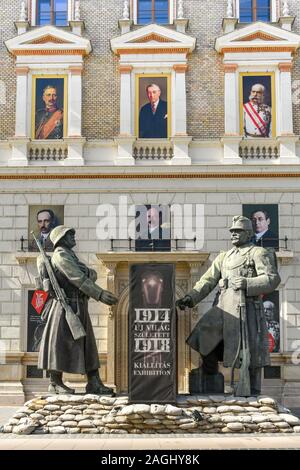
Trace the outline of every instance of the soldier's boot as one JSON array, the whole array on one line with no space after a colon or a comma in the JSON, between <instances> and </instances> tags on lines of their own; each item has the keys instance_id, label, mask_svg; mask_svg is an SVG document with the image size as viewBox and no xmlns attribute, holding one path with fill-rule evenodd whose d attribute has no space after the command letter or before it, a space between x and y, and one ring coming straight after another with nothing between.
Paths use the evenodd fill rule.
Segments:
<instances>
[{"instance_id":1,"label":"soldier's boot","mask_svg":"<svg viewBox=\"0 0 300 470\"><path fill-rule=\"evenodd\" d=\"M261 380L262 368L250 368L249 371L250 379L251 395L253 396L257 396L261 394Z\"/></svg>"},{"instance_id":2,"label":"soldier's boot","mask_svg":"<svg viewBox=\"0 0 300 470\"><path fill-rule=\"evenodd\" d=\"M62 372L56 371L50 371L50 384L48 388L49 393L62 394L75 394L75 390L68 387L63 383L62 378Z\"/></svg>"},{"instance_id":3,"label":"soldier's boot","mask_svg":"<svg viewBox=\"0 0 300 470\"><path fill-rule=\"evenodd\" d=\"M88 382L86 388L86 393L88 394L105 395L110 395L114 396L114 392L112 388L106 387L103 383L99 375L99 371L98 370L94 370L87 373Z\"/></svg>"}]
</instances>

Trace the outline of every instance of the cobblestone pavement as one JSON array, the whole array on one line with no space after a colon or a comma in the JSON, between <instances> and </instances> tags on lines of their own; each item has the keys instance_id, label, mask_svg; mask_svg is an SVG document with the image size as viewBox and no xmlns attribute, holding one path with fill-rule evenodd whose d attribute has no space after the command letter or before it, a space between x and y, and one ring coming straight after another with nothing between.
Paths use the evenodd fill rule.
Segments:
<instances>
[{"instance_id":1,"label":"cobblestone pavement","mask_svg":"<svg viewBox=\"0 0 300 470\"><path fill-rule=\"evenodd\" d=\"M233 434L231 436L209 435L166 435L161 436L157 435L143 435L127 436L105 435L79 435L75 436L67 435L50 435L46 438L43 436L25 436L10 435L6 434L1 436L0 441L0 450L97 450L101 451L108 450L122 450L126 451L143 450L191 450L252 449L289 449L291 450L300 449L300 435L286 436L273 434L260 436Z\"/></svg>"}]
</instances>

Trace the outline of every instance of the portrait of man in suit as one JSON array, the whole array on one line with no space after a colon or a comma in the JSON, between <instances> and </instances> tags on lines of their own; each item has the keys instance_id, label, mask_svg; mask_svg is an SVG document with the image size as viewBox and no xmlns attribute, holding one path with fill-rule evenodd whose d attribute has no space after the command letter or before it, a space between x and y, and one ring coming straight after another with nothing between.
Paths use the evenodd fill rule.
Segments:
<instances>
[{"instance_id":1,"label":"portrait of man in suit","mask_svg":"<svg viewBox=\"0 0 300 470\"><path fill-rule=\"evenodd\" d=\"M136 213L138 216L138 220L135 245L135 251L170 251L171 249L169 212L168 207L157 205L147 205L145 206L138 206Z\"/></svg>"},{"instance_id":2,"label":"portrait of man in suit","mask_svg":"<svg viewBox=\"0 0 300 470\"><path fill-rule=\"evenodd\" d=\"M160 84L152 82L146 86L146 94L149 102L141 106L139 114L139 138L168 138L168 104L162 97L162 90ZM167 84L167 78L159 80L164 80Z\"/></svg>"},{"instance_id":3,"label":"portrait of man in suit","mask_svg":"<svg viewBox=\"0 0 300 470\"><path fill-rule=\"evenodd\" d=\"M53 228L57 226L63 218L62 211L63 213L63 206L53 206L49 207L35 206L30 206L30 213L29 217L30 221L29 234L29 251L38 251L36 244L30 233L33 230L36 236L39 240L41 244L46 252L52 252L54 249L53 245L50 239L50 234Z\"/></svg>"},{"instance_id":4,"label":"portrait of man in suit","mask_svg":"<svg viewBox=\"0 0 300 470\"><path fill-rule=\"evenodd\" d=\"M270 229L271 221L270 217L267 211L263 209L259 209L259 210L252 212L251 217L253 228L255 235L255 244L259 246L268 247L278 249L278 236Z\"/></svg>"},{"instance_id":5,"label":"portrait of man in suit","mask_svg":"<svg viewBox=\"0 0 300 470\"><path fill-rule=\"evenodd\" d=\"M243 204L243 214L251 220L253 228L254 236L252 241L256 246L260 246L264 248L272 248L278 251L279 247L279 229L278 208L278 204Z\"/></svg>"}]
</instances>

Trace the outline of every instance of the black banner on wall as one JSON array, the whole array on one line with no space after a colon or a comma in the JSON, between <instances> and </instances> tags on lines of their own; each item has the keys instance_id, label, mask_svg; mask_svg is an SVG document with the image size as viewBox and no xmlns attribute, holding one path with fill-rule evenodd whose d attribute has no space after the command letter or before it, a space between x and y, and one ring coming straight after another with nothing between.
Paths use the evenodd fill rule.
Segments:
<instances>
[{"instance_id":1,"label":"black banner on wall","mask_svg":"<svg viewBox=\"0 0 300 470\"><path fill-rule=\"evenodd\" d=\"M176 401L177 385L176 346L177 342L176 327L175 292L175 266L171 264L140 264L130 266L129 325L129 398L132 402L171 403Z\"/></svg>"}]
</instances>

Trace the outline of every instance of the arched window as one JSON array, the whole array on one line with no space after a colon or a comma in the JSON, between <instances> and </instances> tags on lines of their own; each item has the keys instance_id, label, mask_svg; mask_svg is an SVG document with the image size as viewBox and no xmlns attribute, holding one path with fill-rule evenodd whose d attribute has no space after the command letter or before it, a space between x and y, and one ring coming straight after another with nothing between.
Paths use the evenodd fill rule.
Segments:
<instances>
[{"instance_id":1,"label":"arched window","mask_svg":"<svg viewBox=\"0 0 300 470\"><path fill-rule=\"evenodd\" d=\"M137 0L137 23L140 24L158 23L159 24L169 24L169 19L170 9L169 0Z\"/></svg>"},{"instance_id":2,"label":"arched window","mask_svg":"<svg viewBox=\"0 0 300 470\"><path fill-rule=\"evenodd\" d=\"M37 0L36 5L36 25L41 26L47 25L64 26L68 25L68 0Z\"/></svg>"},{"instance_id":3,"label":"arched window","mask_svg":"<svg viewBox=\"0 0 300 470\"><path fill-rule=\"evenodd\" d=\"M270 22L272 17L271 6L272 8L272 0L239 0L239 14L240 22L247 23L258 21Z\"/></svg>"}]
</instances>

